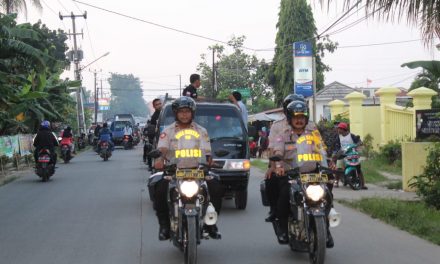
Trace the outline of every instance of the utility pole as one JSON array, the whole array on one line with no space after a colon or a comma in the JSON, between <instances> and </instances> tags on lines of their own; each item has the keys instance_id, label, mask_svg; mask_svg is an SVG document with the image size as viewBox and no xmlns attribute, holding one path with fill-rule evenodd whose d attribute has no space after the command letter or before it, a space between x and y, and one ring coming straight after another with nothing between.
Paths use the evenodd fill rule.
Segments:
<instances>
[{"instance_id":1,"label":"utility pole","mask_svg":"<svg viewBox=\"0 0 440 264\"><path fill-rule=\"evenodd\" d=\"M180 90L179 90L180 92L180 96L182 96L182 91L181 78L181 74L179 74L179 84Z\"/></svg>"},{"instance_id":2,"label":"utility pole","mask_svg":"<svg viewBox=\"0 0 440 264\"><path fill-rule=\"evenodd\" d=\"M100 81L101 93L101 100L103 97L103 80L101 77Z\"/></svg>"},{"instance_id":3,"label":"utility pole","mask_svg":"<svg viewBox=\"0 0 440 264\"><path fill-rule=\"evenodd\" d=\"M213 48L212 59L212 96L214 99L215 91L215 48Z\"/></svg>"},{"instance_id":4,"label":"utility pole","mask_svg":"<svg viewBox=\"0 0 440 264\"><path fill-rule=\"evenodd\" d=\"M96 70L93 71L94 77L94 103L94 121L96 125L97 123L97 117L99 104L98 103L98 96L97 79L97 75L98 71ZM102 85L102 79L101 81L101 87Z\"/></svg>"},{"instance_id":5,"label":"utility pole","mask_svg":"<svg viewBox=\"0 0 440 264\"><path fill-rule=\"evenodd\" d=\"M76 17L83 17L85 20L87 17L87 11L82 15L74 15L72 11L71 14L64 16L59 12L59 17L62 21L64 17L65 18L72 18L72 23L73 33L68 33L69 37L72 34L74 41L73 61L75 66L74 69L74 76L75 80L81 80L81 74L80 76L81 69L79 68L79 64L82 58L82 52L80 57L77 46L77 41L76 36L79 35L83 36L83 33L76 33L76 26L75 21ZM78 130L79 134L85 133L85 122L83 106L82 97L82 87L78 87L76 92L77 106L77 114Z\"/></svg>"}]
</instances>

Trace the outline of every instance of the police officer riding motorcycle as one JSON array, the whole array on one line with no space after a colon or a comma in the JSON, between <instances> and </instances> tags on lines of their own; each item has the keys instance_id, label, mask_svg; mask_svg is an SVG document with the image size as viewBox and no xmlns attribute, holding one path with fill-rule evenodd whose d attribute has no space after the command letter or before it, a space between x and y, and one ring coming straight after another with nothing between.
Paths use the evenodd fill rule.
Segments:
<instances>
[{"instance_id":1,"label":"police officer riding motorcycle","mask_svg":"<svg viewBox=\"0 0 440 264\"><path fill-rule=\"evenodd\" d=\"M279 244L289 244L292 250L308 252L312 263L324 263L325 249L333 247L334 243L329 228L329 214L333 204L332 185L332 170L327 167L327 160L324 145L318 130L312 130L307 128L309 116L307 105L302 101L293 101L286 106L286 117L288 125L277 136L273 145L273 155L270 159L274 164L276 177L278 177L279 189L276 212L276 218L273 223Z\"/></svg>"},{"instance_id":2,"label":"police officer riding motorcycle","mask_svg":"<svg viewBox=\"0 0 440 264\"><path fill-rule=\"evenodd\" d=\"M201 188L194 190L197 194L191 198L185 195L184 188L178 174L184 172L177 172L196 168L204 170L213 166L211 155L211 150L210 141L207 130L193 121L195 113L196 107L195 101L189 97L180 97L173 102L172 109L175 115L175 122L163 130L159 137L157 148L160 152L160 157L155 157L155 169L159 171L164 171L158 180L154 180L154 205L160 226L159 231L159 240L166 240L177 236L174 216L177 209L173 207L187 203L191 203L192 199L196 199L195 206L203 207L199 213L203 215L206 211L206 206L212 204L217 214L220 213L222 198L222 188L218 180L214 177L197 178ZM210 225L205 223L202 231L214 239L220 239L221 236L215 223ZM171 169L174 165L174 171ZM185 214L189 211L185 210Z\"/></svg>"}]
</instances>

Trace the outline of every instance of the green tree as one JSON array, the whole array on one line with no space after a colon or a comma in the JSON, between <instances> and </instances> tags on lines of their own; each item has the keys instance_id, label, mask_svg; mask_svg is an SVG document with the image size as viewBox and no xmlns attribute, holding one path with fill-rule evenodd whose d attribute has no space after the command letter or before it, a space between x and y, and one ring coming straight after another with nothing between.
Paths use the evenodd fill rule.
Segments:
<instances>
[{"instance_id":1,"label":"green tree","mask_svg":"<svg viewBox=\"0 0 440 264\"><path fill-rule=\"evenodd\" d=\"M439 0L365 0L366 5L365 8L365 12L367 16L373 13L374 17L386 21L392 21L397 19L399 21L403 19L407 21L408 24L420 28L423 37L426 43L431 43L435 37L440 37L440 14L439 10L440 2ZM356 4L359 0L344 0L343 3L345 8L348 10L352 4ZM336 0L320 0L321 3L329 6L332 1L336 2ZM338 5L340 1L338 0Z\"/></svg>"},{"instance_id":2,"label":"green tree","mask_svg":"<svg viewBox=\"0 0 440 264\"><path fill-rule=\"evenodd\" d=\"M23 11L26 16L27 14L27 7L26 0L0 0L0 7L8 14L10 14L14 12ZM42 8L40 0L31 0L32 4L38 9L41 10Z\"/></svg>"},{"instance_id":3,"label":"green tree","mask_svg":"<svg viewBox=\"0 0 440 264\"><path fill-rule=\"evenodd\" d=\"M276 38L276 50L271 69L272 73L269 74L269 82L274 88L275 100L279 105L285 96L292 92L294 84L293 57L293 43L300 41L311 41L316 58L316 79L318 91L324 87L324 72L331 70L329 66L321 62L326 50L332 52L336 49L337 45L329 40L328 37L323 37L318 44L315 38L317 31L311 7L306 0L281 0L281 4L277 26L278 30Z\"/></svg>"},{"instance_id":4,"label":"green tree","mask_svg":"<svg viewBox=\"0 0 440 264\"><path fill-rule=\"evenodd\" d=\"M227 100L228 95L234 90L238 88L249 88L251 92L251 98L253 106L249 112L257 111L261 109L266 110L268 106L270 108L274 107L270 102L272 98L271 87L269 87L266 81L266 76L269 66L264 60L260 61L255 55L250 55L244 52L243 48L245 36L234 37L228 42L228 46L233 50L231 54L226 54L224 45L215 45L208 48L211 52L214 50L216 55L216 63L215 68L217 79L217 90L213 89L212 82L213 71L212 64L208 63L207 58L211 58L205 54L201 55L202 61L198 66L198 70L201 74L201 79L202 87L201 92L203 95L221 100Z\"/></svg>"},{"instance_id":5,"label":"green tree","mask_svg":"<svg viewBox=\"0 0 440 264\"><path fill-rule=\"evenodd\" d=\"M419 67L423 69L422 72L417 75L415 79L412 83L409 90L412 90L420 87L424 87L429 88L437 92L438 95L440 91L439 87L440 81L440 61L415 61L402 64L402 67L407 67L411 69L419 68ZM440 108L440 101L438 96L433 96L432 101L432 108Z\"/></svg>"},{"instance_id":6,"label":"green tree","mask_svg":"<svg viewBox=\"0 0 440 264\"><path fill-rule=\"evenodd\" d=\"M67 49L65 42L66 36L60 31L52 31L40 22L32 25L28 23L17 25L15 21L17 15L0 15L0 130L0 134L13 134L19 132L34 132L41 120L46 119L53 121L65 121L66 111L74 103L69 94L69 87L80 85L80 82L71 82L67 80L60 80L59 76L67 64L64 53ZM20 122L15 118L20 115Z\"/></svg>"},{"instance_id":7,"label":"green tree","mask_svg":"<svg viewBox=\"0 0 440 264\"><path fill-rule=\"evenodd\" d=\"M143 98L143 93L140 80L132 74L123 74L111 73L111 76L108 81L110 85L112 97L110 104L109 116L113 116L115 114L132 114L135 116L141 116L146 117L148 114L148 109Z\"/></svg>"}]
</instances>

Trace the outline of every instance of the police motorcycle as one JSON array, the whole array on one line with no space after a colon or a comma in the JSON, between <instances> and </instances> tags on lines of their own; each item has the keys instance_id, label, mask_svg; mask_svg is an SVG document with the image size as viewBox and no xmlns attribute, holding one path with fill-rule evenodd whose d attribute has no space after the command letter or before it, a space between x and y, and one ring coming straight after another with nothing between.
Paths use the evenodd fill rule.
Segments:
<instances>
[{"instance_id":1,"label":"police motorcycle","mask_svg":"<svg viewBox=\"0 0 440 264\"><path fill-rule=\"evenodd\" d=\"M99 144L99 154L103 161L108 161L108 159L112 156L112 152L111 147L108 141L100 141Z\"/></svg>"},{"instance_id":2,"label":"police motorcycle","mask_svg":"<svg viewBox=\"0 0 440 264\"><path fill-rule=\"evenodd\" d=\"M335 227L340 224L341 216L332 208L333 198L331 193L326 184L333 184L333 177L332 170L317 164L317 173L300 173L299 168L286 171L286 174L289 179L290 187L289 195L290 207L290 215L288 219L288 243L292 251L305 252L309 253L309 259L311 264L323 264L325 259L327 236L326 210L331 209L328 215L330 227ZM277 218L272 224L277 237L280 232L280 226ZM271 156L270 160L276 162L281 161L280 156ZM283 244L279 239L278 243Z\"/></svg>"},{"instance_id":3,"label":"police motorcycle","mask_svg":"<svg viewBox=\"0 0 440 264\"><path fill-rule=\"evenodd\" d=\"M153 174L154 177L161 178L170 181L167 194L169 207L170 225L170 239L175 247L181 250L184 254L184 264L193 264L197 263L197 247L201 242L202 239L209 239L208 234L203 232L203 225L215 225L217 221L217 214L214 207L210 201L207 183L205 182L220 177L209 169L218 167L216 166L200 163L198 167L190 169L178 169L176 160L172 159L167 162L163 171ZM153 158L158 158L162 156L160 150L153 150L148 155Z\"/></svg>"},{"instance_id":4,"label":"police motorcycle","mask_svg":"<svg viewBox=\"0 0 440 264\"><path fill-rule=\"evenodd\" d=\"M341 179L344 185L344 186L348 185L354 190L361 190L362 185L359 173L358 168L360 164L360 156L357 150L358 145L354 144L351 144L342 149L338 156L343 158L344 166L345 167L343 175Z\"/></svg>"},{"instance_id":5,"label":"police motorcycle","mask_svg":"<svg viewBox=\"0 0 440 264\"><path fill-rule=\"evenodd\" d=\"M42 180L44 182L48 181L51 176L55 173L55 167L52 161L51 160L51 154L49 149L48 148L44 148L39 151L38 155L38 159L37 163L35 167L35 172Z\"/></svg>"}]
</instances>

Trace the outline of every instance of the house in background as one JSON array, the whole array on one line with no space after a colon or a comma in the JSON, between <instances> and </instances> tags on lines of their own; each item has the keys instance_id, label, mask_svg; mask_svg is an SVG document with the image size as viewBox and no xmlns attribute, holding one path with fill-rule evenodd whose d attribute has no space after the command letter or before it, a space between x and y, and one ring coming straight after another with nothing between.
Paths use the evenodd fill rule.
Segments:
<instances>
[{"instance_id":1,"label":"house in background","mask_svg":"<svg viewBox=\"0 0 440 264\"><path fill-rule=\"evenodd\" d=\"M323 89L316 93L316 116L318 120L325 118L326 119L330 119L330 108L328 104L332 101L337 99L346 102L348 101L343 98L350 93L356 91L362 93L366 96L364 103L365 106L374 105L380 105L380 98L374 93L381 87L356 87L354 88L336 81L325 86ZM407 94L408 91L404 88L399 87L401 93L397 95L397 104L402 106L406 106L407 102L412 99Z\"/></svg>"}]
</instances>

